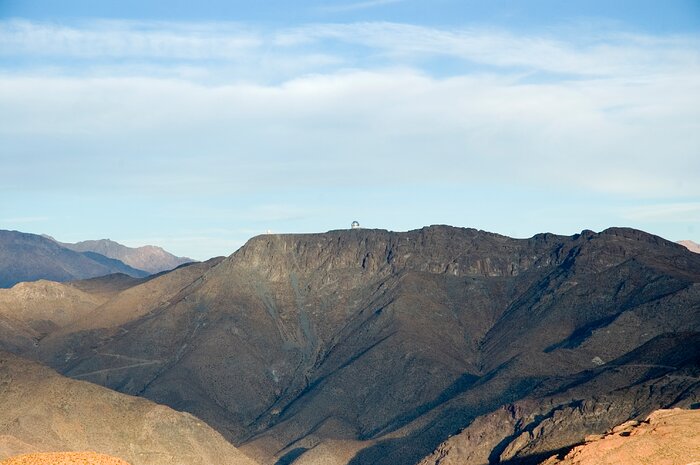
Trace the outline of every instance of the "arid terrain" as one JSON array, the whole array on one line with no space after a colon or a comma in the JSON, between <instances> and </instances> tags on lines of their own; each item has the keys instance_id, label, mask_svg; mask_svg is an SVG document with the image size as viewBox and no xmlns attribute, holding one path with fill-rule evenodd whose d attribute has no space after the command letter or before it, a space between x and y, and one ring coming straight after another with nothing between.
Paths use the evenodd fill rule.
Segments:
<instances>
[{"instance_id":1,"label":"arid terrain","mask_svg":"<svg viewBox=\"0 0 700 465\"><path fill-rule=\"evenodd\" d=\"M677 244L640 231L618 228L569 236L545 234L518 240L477 230L438 226L402 233L374 230L348 230L306 235L266 235L255 237L230 257L190 265L144 280L108 278L31 288L41 308L64 309L54 325L39 321L36 311L11 310L28 307L19 289L8 289L1 347L47 364L71 378L88 381L193 414L219 431L224 437L261 464L389 464L536 463L629 419L642 419L657 408L690 407L699 401L700 347L700 256Z\"/></svg>"},{"instance_id":2,"label":"arid terrain","mask_svg":"<svg viewBox=\"0 0 700 465\"><path fill-rule=\"evenodd\" d=\"M130 465L126 462L118 458L92 452L54 452L50 453L44 453L24 454L3 460L0 460L0 465Z\"/></svg>"},{"instance_id":3,"label":"arid terrain","mask_svg":"<svg viewBox=\"0 0 700 465\"><path fill-rule=\"evenodd\" d=\"M562 460L555 457L547 460L541 465L638 465L642 464L671 465L690 465L700 463L700 410L674 410L657 410L641 422L632 420L617 426L603 435L593 435L586 438L586 444L573 448Z\"/></svg>"},{"instance_id":4,"label":"arid terrain","mask_svg":"<svg viewBox=\"0 0 700 465\"><path fill-rule=\"evenodd\" d=\"M66 378L43 366L0 351L0 460L23 454L50 452L90 451L124 459L131 465L212 465L254 465L254 462L230 445L221 435L193 416L143 399L125 395L90 383ZM67 462L79 464L84 462Z\"/></svg>"},{"instance_id":5,"label":"arid terrain","mask_svg":"<svg viewBox=\"0 0 700 465\"><path fill-rule=\"evenodd\" d=\"M689 250L695 253L700 253L700 244L690 240L682 240L684 241L679 241L678 243L684 246Z\"/></svg>"}]
</instances>

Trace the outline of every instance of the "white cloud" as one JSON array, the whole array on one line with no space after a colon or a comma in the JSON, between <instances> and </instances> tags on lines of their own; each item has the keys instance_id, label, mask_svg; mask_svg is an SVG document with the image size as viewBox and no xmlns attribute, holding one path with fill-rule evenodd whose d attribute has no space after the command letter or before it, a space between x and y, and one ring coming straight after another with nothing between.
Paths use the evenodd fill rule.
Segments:
<instances>
[{"instance_id":1,"label":"white cloud","mask_svg":"<svg viewBox=\"0 0 700 465\"><path fill-rule=\"evenodd\" d=\"M261 46L261 37L240 25L227 23L177 23L118 21L97 21L71 26L55 23L39 23L20 20L0 21L0 55L11 56L29 56L60 57L88 59L124 58L177 59L196 60L235 59Z\"/></svg>"},{"instance_id":2,"label":"white cloud","mask_svg":"<svg viewBox=\"0 0 700 465\"><path fill-rule=\"evenodd\" d=\"M286 31L262 31L233 24L113 23L66 26L2 21L0 28L0 55L52 56L67 60L46 77L46 68L7 69L0 77L0 137L3 141L1 184L4 189L39 189L48 186L108 186L115 190L155 192L232 192L283 188L408 183L555 186L643 197L698 196L700 164L700 58L697 38L619 35L569 41L560 38L525 36L486 29L437 29L389 23L308 26ZM414 58L446 56L490 66L444 78ZM360 61L333 48L332 41L369 48L386 59ZM125 73L91 58L103 55L128 59ZM567 78L537 79L541 72L571 73ZM87 59L76 66L73 58Z\"/></svg>"},{"instance_id":3,"label":"white cloud","mask_svg":"<svg viewBox=\"0 0 700 465\"><path fill-rule=\"evenodd\" d=\"M99 79L93 78L0 78L0 133L7 151L0 158L1 162L20 171L3 180L5 187L43 185L42 170L52 183L78 184L111 182L114 188L162 191L185 189L189 192L235 191L239 189L269 190L286 186L323 186L384 183L464 183L552 185L639 196L700 195L696 179L698 171L700 103L697 80L668 77L637 82L598 80L542 84L521 84L517 79L482 75L436 79L411 70L401 69L380 72L356 71L302 77L274 86L251 84L207 86L181 80L142 78ZM14 149L34 151L34 161L8 158ZM58 169L70 174L58 180L51 177Z\"/></svg>"},{"instance_id":4,"label":"white cloud","mask_svg":"<svg viewBox=\"0 0 700 465\"><path fill-rule=\"evenodd\" d=\"M315 24L289 29L271 30L234 23L204 23L97 21L70 25L7 20L0 22L0 56L51 59L54 72L95 72L107 66L114 72L115 64L105 65L106 60L120 59L125 69L143 69L145 59L154 72L159 65L166 69L185 70L200 67L217 70L226 78L257 79L261 76L268 78L272 72L282 73L282 80L291 78L293 73L329 72L328 67L376 67L377 62L387 66L418 66L431 73L431 66L422 64L425 60L441 57L472 65L580 76L628 77L638 75L672 73L700 69L700 39L696 36L659 36L570 30L565 37L559 31L539 34L516 34L503 30L483 27L435 28L405 24L378 22L339 24ZM378 2L357 2L345 6L371 6ZM346 47L360 47L350 54Z\"/></svg>"},{"instance_id":5,"label":"white cloud","mask_svg":"<svg viewBox=\"0 0 700 465\"><path fill-rule=\"evenodd\" d=\"M524 69L589 76L628 75L634 73L660 72L677 69L700 68L700 40L696 37L658 37L616 34L597 35L588 39L584 36L566 41L554 36L516 35L506 31L484 28L438 29L404 24L371 22L367 23L310 25L279 33L274 40L276 44L285 46L316 43L331 40L360 45L381 51L394 60L410 57L444 56L496 67L518 67Z\"/></svg>"}]
</instances>

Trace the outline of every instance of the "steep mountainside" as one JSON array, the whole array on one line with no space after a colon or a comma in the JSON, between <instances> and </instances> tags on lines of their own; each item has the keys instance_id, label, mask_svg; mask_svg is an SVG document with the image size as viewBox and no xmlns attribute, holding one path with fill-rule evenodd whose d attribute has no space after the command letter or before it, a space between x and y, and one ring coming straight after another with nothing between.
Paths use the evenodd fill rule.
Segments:
<instances>
[{"instance_id":1,"label":"steep mountainside","mask_svg":"<svg viewBox=\"0 0 700 465\"><path fill-rule=\"evenodd\" d=\"M195 417L139 398L123 395L89 383L67 379L44 367L4 352L0 352L0 460L20 454L57 451L79 451L90 450L121 458L133 465L254 465L253 461L229 444L217 433Z\"/></svg>"},{"instance_id":2,"label":"steep mountainside","mask_svg":"<svg viewBox=\"0 0 700 465\"><path fill-rule=\"evenodd\" d=\"M471 229L438 226L402 233L372 230L333 231L325 234L258 236L223 261L182 268L128 288L80 319L23 348L23 353L45 361L66 375L94 382L196 414L264 464L414 464L448 446L480 461L453 463L526 463L581 441L584 436L658 408L697 402L700 343L700 257L679 245L639 231L615 228L597 234L590 231L571 237L542 234L523 241ZM442 442L460 431L471 439L453 447Z\"/></svg>"},{"instance_id":3,"label":"steep mountainside","mask_svg":"<svg viewBox=\"0 0 700 465\"><path fill-rule=\"evenodd\" d=\"M134 268L146 271L152 274L173 269L183 264L194 261L186 257L178 257L166 251L160 247L150 245L134 248L128 247L108 239L84 241L72 244L70 243L59 243L65 247L78 252L94 252L110 258L119 260L124 263Z\"/></svg>"},{"instance_id":4,"label":"steep mountainside","mask_svg":"<svg viewBox=\"0 0 700 465\"><path fill-rule=\"evenodd\" d=\"M146 272L135 269L117 260L110 259L101 255L93 253L82 253L67 249L53 241L38 235L18 232L0 230L0 288L10 287L19 282L45 279L59 282L100 276L116 273L122 273L136 277L147 276Z\"/></svg>"}]
</instances>

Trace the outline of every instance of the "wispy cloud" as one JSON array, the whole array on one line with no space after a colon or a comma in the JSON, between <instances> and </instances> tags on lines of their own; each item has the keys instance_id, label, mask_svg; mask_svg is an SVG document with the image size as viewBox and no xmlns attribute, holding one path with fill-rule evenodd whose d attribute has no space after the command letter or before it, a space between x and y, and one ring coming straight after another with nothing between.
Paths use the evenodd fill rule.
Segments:
<instances>
[{"instance_id":1,"label":"wispy cloud","mask_svg":"<svg viewBox=\"0 0 700 465\"><path fill-rule=\"evenodd\" d=\"M344 12L369 9L403 2L406 0L370 0L364 1L350 3L331 5L325 5L318 8L319 11L330 12Z\"/></svg>"},{"instance_id":2,"label":"wispy cloud","mask_svg":"<svg viewBox=\"0 0 700 465\"><path fill-rule=\"evenodd\" d=\"M700 39L696 36L657 36L603 32L596 33L571 31L565 38L552 32L538 35L514 33L493 28L435 28L406 24L376 22L341 24L315 24L289 29L269 30L233 23L198 23L99 21L72 25L9 20L0 22L0 57L50 59L53 72L104 69L106 59L118 59L128 66L143 69L146 59L152 71L196 72L198 66L210 75L216 71L225 76L242 76L255 79L254 70L261 74L270 69L287 77L336 69L411 66L432 74L431 59L447 59L477 67L473 71L501 72L506 71L560 73L559 78L594 77L624 77L685 71L700 72ZM370 5L378 2L361 2L347 5ZM349 53L348 47L358 48Z\"/></svg>"},{"instance_id":3,"label":"wispy cloud","mask_svg":"<svg viewBox=\"0 0 700 465\"><path fill-rule=\"evenodd\" d=\"M279 33L274 42L281 45L311 44L330 40L359 45L380 51L393 60L436 56L449 57L474 63L504 68L516 68L589 76L624 75L635 73L693 67L697 71L700 67L700 40L696 37L652 37L617 33L579 37L574 41L566 40L553 36L516 35L502 30L483 28L443 29L403 24L373 22L369 23L310 25Z\"/></svg>"},{"instance_id":4,"label":"wispy cloud","mask_svg":"<svg viewBox=\"0 0 700 465\"><path fill-rule=\"evenodd\" d=\"M700 192L695 173L700 172L700 48L697 36L597 35L593 38L521 35L484 28L443 29L391 23L328 24L269 31L243 25L115 22L66 25L0 21L0 56L35 57L17 68L0 62L0 136L3 140L1 189L108 187L115 190L147 192L231 193L292 188L367 185L374 183L492 183L575 187L585 190L643 197L699 196ZM428 63L445 58L476 65L442 76ZM284 207L255 215L290 220ZM561 73L553 78L537 78L545 73ZM101 55L119 58L104 64ZM360 47L349 54L345 45Z\"/></svg>"},{"instance_id":5,"label":"wispy cloud","mask_svg":"<svg viewBox=\"0 0 700 465\"><path fill-rule=\"evenodd\" d=\"M178 59L191 60L234 59L261 45L262 39L254 32L241 25L233 23L194 23L115 21L97 20L71 26L55 23L40 23L21 20L0 21L0 56L34 56L91 59L122 58Z\"/></svg>"}]
</instances>

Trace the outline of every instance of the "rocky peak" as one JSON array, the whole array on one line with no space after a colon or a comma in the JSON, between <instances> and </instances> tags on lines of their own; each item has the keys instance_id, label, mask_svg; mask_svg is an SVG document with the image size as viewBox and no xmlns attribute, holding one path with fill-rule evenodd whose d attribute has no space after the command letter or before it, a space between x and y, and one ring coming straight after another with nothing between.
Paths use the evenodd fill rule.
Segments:
<instances>
[{"instance_id":1,"label":"rocky peak","mask_svg":"<svg viewBox=\"0 0 700 465\"><path fill-rule=\"evenodd\" d=\"M567 238L550 234L542 234L529 239L514 239L496 234L468 228L458 228L446 226L431 226L406 232L392 232L384 230L371 229L337 230L319 234L262 235L253 238L228 259L256 268L267 275L275 275L283 269L335 271L341 270L375 274L385 274L406 271L412 271L459 276L514 276L534 266L547 266L561 260L559 250L564 244Z\"/></svg>"}]
</instances>

